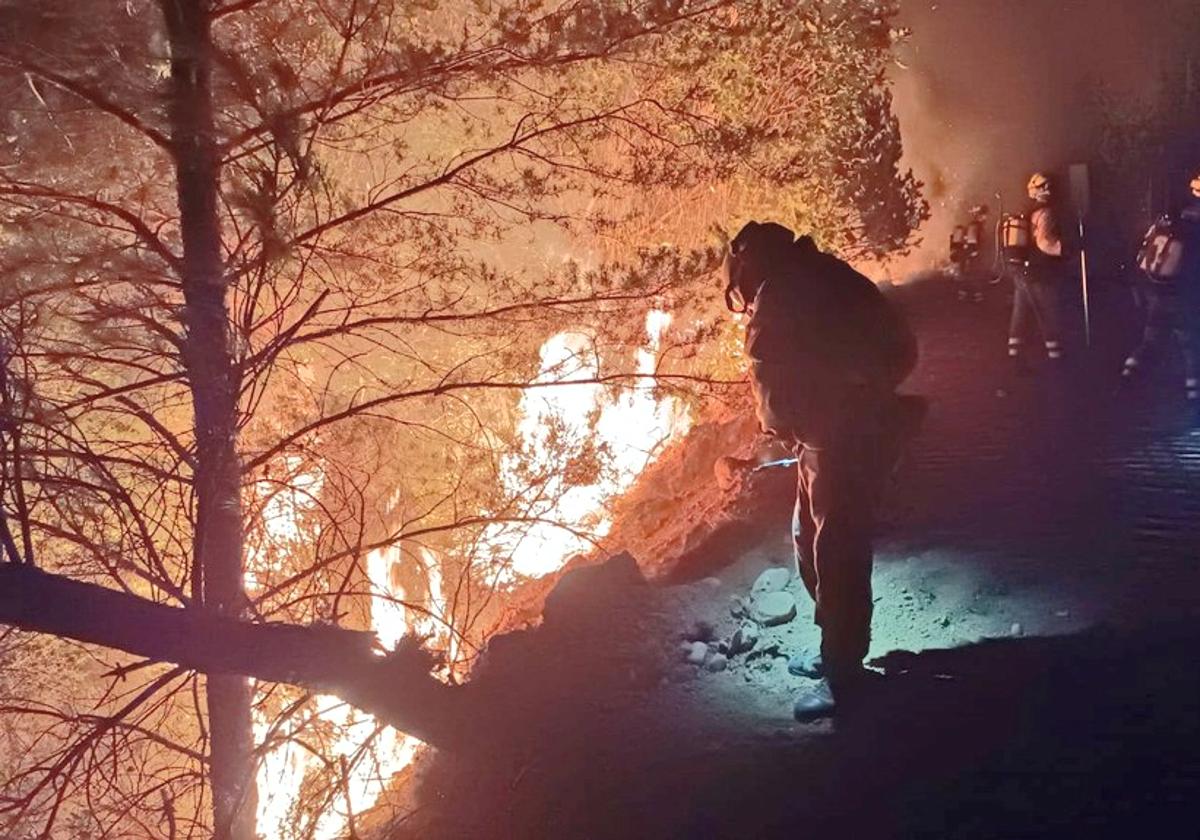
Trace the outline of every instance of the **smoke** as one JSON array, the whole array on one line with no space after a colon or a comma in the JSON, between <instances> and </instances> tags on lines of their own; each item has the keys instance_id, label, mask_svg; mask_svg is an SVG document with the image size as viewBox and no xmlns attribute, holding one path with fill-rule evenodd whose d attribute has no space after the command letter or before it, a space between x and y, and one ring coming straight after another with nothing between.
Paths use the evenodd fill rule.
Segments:
<instances>
[{"instance_id":1,"label":"smoke","mask_svg":"<svg viewBox=\"0 0 1200 840\"><path fill-rule=\"evenodd\" d=\"M1057 172L1065 188L1066 167L1072 162L1096 163L1100 153L1095 93L1103 88L1118 97L1149 104L1162 95L1164 77L1178 72L1190 50L1185 39L1199 13L1191 0L905 0L900 21L914 32L893 75L896 107L905 139L907 162L924 182L933 215L921 232L923 244L912 257L892 267L892 273L901 277L929 267L944 258L949 232L972 204L987 203L995 215L1000 203L1011 209L1024 203L1024 183L1034 170Z\"/></svg>"}]
</instances>

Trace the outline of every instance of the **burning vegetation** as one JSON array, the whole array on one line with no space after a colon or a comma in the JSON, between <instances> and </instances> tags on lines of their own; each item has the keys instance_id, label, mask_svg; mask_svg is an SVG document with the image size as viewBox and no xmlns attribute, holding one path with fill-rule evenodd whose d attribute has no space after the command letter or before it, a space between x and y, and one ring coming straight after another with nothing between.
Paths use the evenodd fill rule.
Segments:
<instances>
[{"instance_id":1,"label":"burning vegetation","mask_svg":"<svg viewBox=\"0 0 1200 840\"><path fill-rule=\"evenodd\" d=\"M764 213L795 223L847 254L872 258L903 249L926 212L916 181L900 167L900 138L884 76L898 33L893 2L431 2L278 0L82 3L0 3L0 81L8 107L0 140L0 373L4 374L0 440L0 621L23 630L3 637L0 824L7 837L361 837L364 817L425 740L449 747L472 666L489 637L510 624L514 592L605 542L614 504L650 463L739 392L741 372L728 361L734 328L718 315L722 226Z\"/></svg>"}]
</instances>

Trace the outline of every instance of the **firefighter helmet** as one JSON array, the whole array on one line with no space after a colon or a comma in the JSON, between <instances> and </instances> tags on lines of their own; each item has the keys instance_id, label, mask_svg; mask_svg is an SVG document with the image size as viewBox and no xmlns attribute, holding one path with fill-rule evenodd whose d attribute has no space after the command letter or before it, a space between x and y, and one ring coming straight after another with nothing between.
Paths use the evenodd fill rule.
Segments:
<instances>
[{"instance_id":1,"label":"firefighter helmet","mask_svg":"<svg viewBox=\"0 0 1200 840\"><path fill-rule=\"evenodd\" d=\"M1194 173L1190 182L1190 188L1191 192L1194 197L1200 198L1200 170Z\"/></svg>"},{"instance_id":2,"label":"firefighter helmet","mask_svg":"<svg viewBox=\"0 0 1200 840\"><path fill-rule=\"evenodd\" d=\"M770 267L779 263L782 253L793 246L796 236L790 229L773 222L763 223L752 221L747 223L731 241L726 262L727 284L724 291L727 308L736 313L744 313L753 302L765 279L765 271Z\"/></svg>"},{"instance_id":3,"label":"firefighter helmet","mask_svg":"<svg viewBox=\"0 0 1200 840\"><path fill-rule=\"evenodd\" d=\"M1032 175L1027 184L1027 192L1030 198L1036 201L1043 202L1050 200L1052 187L1050 178L1046 173L1038 172Z\"/></svg>"}]
</instances>

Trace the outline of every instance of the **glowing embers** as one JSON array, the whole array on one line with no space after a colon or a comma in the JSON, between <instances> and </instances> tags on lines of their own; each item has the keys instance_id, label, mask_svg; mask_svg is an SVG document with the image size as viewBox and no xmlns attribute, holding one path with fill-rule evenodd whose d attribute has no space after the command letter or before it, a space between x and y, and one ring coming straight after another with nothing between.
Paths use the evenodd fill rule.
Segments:
<instances>
[{"instance_id":1,"label":"glowing embers","mask_svg":"<svg viewBox=\"0 0 1200 840\"><path fill-rule=\"evenodd\" d=\"M520 400L517 434L521 449L501 460L503 488L520 502L520 515L490 528L485 538L493 553L508 556L511 575L537 577L559 570L571 556L589 549L594 539L604 536L612 525L606 507L610 500L627 490L667 442L687 431L691 422L687 411L677 400L656 394L654 379L663 334L671 320L670 314L652 309L645 321L646 343L636 351L636 373L615 392L599 380L602 366L590 335L580 332L563 332L552 337L542 346L539 377Z\"/></svg>"},{"instance_id":2,"label":"glowing embers","mask_svg":"<svg viewBox=\"0 0 1200 840\"><path fill-rule=\"evenodd\" d=\"M253 729L261 753L257 774L258 795L257 828L261 837L300 837L328 840L344 837L354 820L375 805L395 775L411 763L422 745L419 740L402 734L333 696L305 694L290 686L264 684L256 686ZM264 481L256 484L256 494L263 500L261 528L248 536L246 586L253 595L259 580L286 570L289 556L301 553L312 538L305 516L315 508L325 478L318 466L304 470L300 461L289 459L284 466L289 477L283 486ZM431 636L444 649L450 634L427 613L413 613L405 606L405 591L393 581L392 568L400 559L398 546L371 552L365 560L371 625L383 646L390 650L408 630ZM435 612L442 587L437 565L425 556L431 613Z\"/></svg>"}]
</instances>

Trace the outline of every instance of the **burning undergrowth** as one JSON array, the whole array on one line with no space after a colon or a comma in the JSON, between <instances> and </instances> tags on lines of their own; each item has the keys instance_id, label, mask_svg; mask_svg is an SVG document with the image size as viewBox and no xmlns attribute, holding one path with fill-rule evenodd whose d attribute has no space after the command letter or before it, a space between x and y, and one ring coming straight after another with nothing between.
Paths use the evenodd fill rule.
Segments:
<instances>
[{"instance_id":1,"label":"burning undergrowth","mask_svg":"<svg viewBox=\"0 0 1200 840\"><path fill-rule=\"evenodd\" d=\"M559 332L543 345L538 377L521 398L515 423L518 446L498 460L501 489L522 504L520 517L484 516L475 541L456 552L433 543L401 538L368 550L364 564L343 566L345 618L375 634L384 653L411 648L416 639L437 655L435 674L447 682L477 682L475 667L480 651L506 632L540 623L554 608L547 599L564 568L594 564L608 545L635 542L653 567L664 570L715 521L730 497L714 483L714 463L748 438L743 404L714 403L693 421L693 407L658 388L654 377L670 316L652 310L646 317L642 345L634 352L635 385L615 390L601 386L601 361L586 331ZM259 824L299 836L334 837L367 818L420 753L421 743L386 727L334 697L310 696L286 687L264 685L257 700L256 731L265 748L259 770ZM270 481L260 484L265 527L257 534L246 579L251 596L265 598L293 558L320 536L311 529L328 477L319 464L297 461L286 466L291 477L282 493ZM319 755L333 756L339 765L332 777Z\"/></svg>"}]
</instances>

